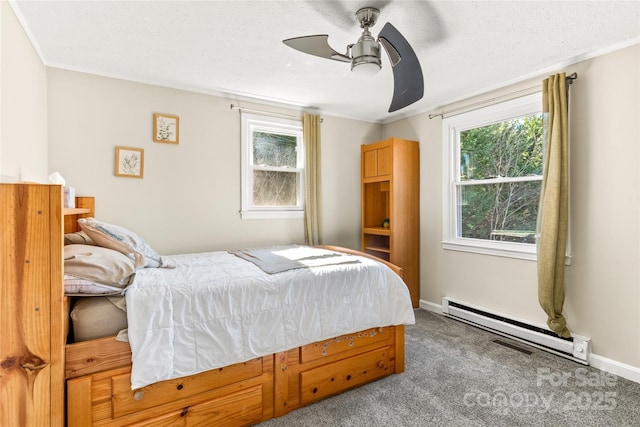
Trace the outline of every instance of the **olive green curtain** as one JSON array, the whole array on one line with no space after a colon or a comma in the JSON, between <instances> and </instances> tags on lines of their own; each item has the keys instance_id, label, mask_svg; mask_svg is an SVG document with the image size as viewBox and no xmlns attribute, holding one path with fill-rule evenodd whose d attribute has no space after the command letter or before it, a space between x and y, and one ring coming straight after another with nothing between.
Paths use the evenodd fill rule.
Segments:
<instances>
[{"instance_id":1,"label":"olive green curtain","mask_svg":"<svg viewBox=\"0 0 640 427\"><path fill-rule=\"evenodd\" d=\"M569 210L569 151L567 85L565 72L551 76L543 81L543 115L545 136L544 141L544 168L537 229L538 271L538 291L539 303L548 316L547 323L550 329L562 337L569 338L570 334L566 320L562 313L565 295L564 290L564 275L565 257L568 234Z\"/></svg>"},{"instance_id":2,"label":"olive green curtain","mask_svg":"<svg viewBox=\"0 0 640 427\"><path fill-rule=\"evenodd\" d=\"M321 243L320 238L320 143L320 126L321 120L319 115L314 115L307 113L303 113L303 134L305 158L305 173L304 186L305 204L304 213L305 243L308 245L317 245Z\"/></svg>"}]
</instances>

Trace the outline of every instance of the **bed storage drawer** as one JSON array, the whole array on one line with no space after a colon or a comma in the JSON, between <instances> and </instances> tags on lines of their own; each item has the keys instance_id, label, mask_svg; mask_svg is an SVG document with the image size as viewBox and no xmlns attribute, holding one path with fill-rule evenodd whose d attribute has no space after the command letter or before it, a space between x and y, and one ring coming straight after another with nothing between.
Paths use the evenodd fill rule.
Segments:
<instances>
[{"instance_id":1,"label":"bed storage drawer","mask_svg":"<svg viewBox=\"0 0 640 427\"><path fill-rule=\"evenodd\" d=\"M83 426L174 425L178 426L201 425L229 425L238 426L252 424L273 417L273 358L268 356L187 377L159 382L136 390L130 390L130 368L119 368L67 380L67 413L68 427Z\"/></svg>"},{"instance_id":2,"label":"bed storage drawer","mask_svg":"<svg viewBox=\"0 0 640 427\"><path fill-rule=\"evenodd\" d=\"M404 325L373 328L307 345L276 354L274 361L276 365L274 370L275 386L274 412L276 417L282 416L295 409L323 398L391 374L404 372Z\"/></svg>"},{"instance_id":3,"label":"bed storage drawer","mask_svg":"<svg viewBox=\"0 0 640 427\"><path fill-rule=\"evenodd\" d=\"M176 410L149 420L135 423L135 426L155 427L176 426L226 426L233 427L246 425L258 422L262 419L263 414L262 387L259 385L254 387L242 390L225 396L188 407Z\"/></svg>"},{"instance_id":4,"label":"bed storage drawer","mask_svg":"<svg viewBox=\"0 0 640 427\"><path fill-rule=\"evenodd\" d=\"M343 390L354 387L387 375L393 372L392 357L392 351L390 347L385 347L354 357L314 368L300 373L300 403L304 405L337 393Z\"/></svg>"},{"instance_id":5,"label":"bed storage drawer","mask_svg":"<svg viewBox=\"0 0 640 427\"><path fill-rule=\"evenodd\" d=\"M112 377L112 394L113 416L118 417L201 393L212 388L212 384L218 387L223 386L261 375L263 371L262 358L205 372L199 375L159 382L140 389L131 390L131 378L129 373Z\"/></svg>"}]
</instances>

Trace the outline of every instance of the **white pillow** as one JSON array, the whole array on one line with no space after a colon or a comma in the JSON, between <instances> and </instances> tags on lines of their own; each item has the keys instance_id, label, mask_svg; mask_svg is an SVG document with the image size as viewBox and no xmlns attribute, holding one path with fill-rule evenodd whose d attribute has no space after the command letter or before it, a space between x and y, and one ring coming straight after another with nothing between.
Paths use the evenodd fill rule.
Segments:
<instances>
[{"instance_id":1,"label":"white pillow","mask_svg":"<svg viewBox=\"0 0 640 427\"><path fill-rule=\"evenodd\" d=\"M120 295L124 289L118 287L97 283L93 281L80 278L66 274L64 276L64 284L65 294L69 296L93 296L98 295L103 296Z\"/></svg>"},{"instance_id":2,"label":"white pillow","mask_svg":"<svg viewBox=\"0 0 640 427\"><path fill-rule=\"evenodd\" d=\"M162 257L158 254L139 236L135 233L123 227L102 222L92 218L80 218L77 222L83 230L100 246L115 250L131 258L135 262L136 268L148 267L155 268L162 266Z\"/></svg>"},{"instance_id":3,"label":"white pillow","mask_svg":"<svg viewBox=\"0 0 640 427\"><path fill-rule=\"evenodd\" d=\"M134 261L122 254L114 250L98 246L84 245L80 244L64 245L64 274L88 281L103 285L111 286L119 289L123 289L129 284L136 269ZM85 286L89 283L70 283L70 286Z\"/></svg>"}]
</instances>

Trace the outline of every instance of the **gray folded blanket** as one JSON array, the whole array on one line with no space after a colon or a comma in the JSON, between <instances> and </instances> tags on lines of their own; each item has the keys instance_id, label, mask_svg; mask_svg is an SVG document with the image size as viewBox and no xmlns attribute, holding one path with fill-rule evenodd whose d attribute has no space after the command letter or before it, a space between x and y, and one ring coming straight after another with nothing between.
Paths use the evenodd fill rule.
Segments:
<instances>
[{"instance_id":1,"label":"gray folded blanket","mask_svg":"<svg viewBox=\"0 0 640 427\"><path fill-rule=\"evenodd\" d=\"M268 274L274 274L295 269L355 263L359 262L358 258L352 255L345 254L324 249L307 246L295 245L290 245L286 246L280 246L242 249L228 252L254 264Z\"/></svg>"}]
</instances>

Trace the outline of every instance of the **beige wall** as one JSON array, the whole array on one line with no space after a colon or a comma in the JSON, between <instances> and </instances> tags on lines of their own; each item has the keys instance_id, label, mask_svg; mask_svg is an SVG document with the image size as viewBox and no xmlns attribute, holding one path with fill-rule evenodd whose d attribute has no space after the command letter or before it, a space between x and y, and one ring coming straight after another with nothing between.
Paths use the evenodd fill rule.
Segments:
<instances>
[{"instance_id":1,"label":"beige wall","mask_svg":"<svg viewBox=\"0 0 640 427\"><path fill-rule=\"evenodd\" d=\"M567 268L565 313L572 332L592 338L593 353L636 367L640 367L640 105L640 47L636 45L566 68L567 73L577 72L579 77L571 87L571 218L573 257L572 265ZM384 135L420 140L421 155L421 300L439 305L444 295L524 319L544 324L545 317L537 302L536 262L442 250L442 177L441 118L429 119L427 113L384 125ZM538 85L544 76L480 97L486 99ZM458 104L472 104L475 99Z\"/></svg>"},{"instance_id":2,"label":"beige wall","mask_svg":"<svg viewBox=\"0 0 640 427\"><path fill-rule=\"evenodd\" d=\"M235 100L56 69L48 69L48 92L50 169L61 173L78 194L96 195L97 218L133 229L146 239L154 249L164 254L225 249L267 244L304 243L303 220L242 220L239 215L241 199L240 164L240 113L229 106ZM322 223L324 242L357 248L359 244L359 145L380 139L382 125L326 116L322 125ZM144 179L115 177L114 172L115 146L144 148ZM180 116L180 141L178 145L152 142L152 115L155 111ZM295 113L254 104L242 103L245 107L290 113Z\"/></svg>"},{"instance_id":3,"label":"beige wall","mask_svg":"<svg viewBox=\"0 0 640 427\"><path fill-rule=\"evenodd\" d=\"M382 139L382 126L377 124L356 121L328 116L324 116L324 121L322 127L322 175L321 180L323 199L322 223L324 243L329 244L336 244L360 250L360 226L361 222L360 199L360 145L374 142Z\"/></svg>"},{"instance_id":4,"label":"beige wall","mask_svg":"<svg viewBox=\"0 0 640 427\"><path fill-rule=\"evenodd\" d=\"M46 82L46 70L8 3L3 0L0 3L0 182L30 181L45 182L48 176L47 161Z\"/></svg>"}]
</instances>

